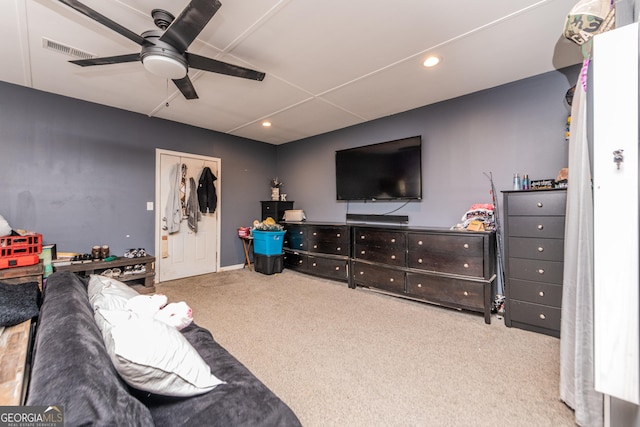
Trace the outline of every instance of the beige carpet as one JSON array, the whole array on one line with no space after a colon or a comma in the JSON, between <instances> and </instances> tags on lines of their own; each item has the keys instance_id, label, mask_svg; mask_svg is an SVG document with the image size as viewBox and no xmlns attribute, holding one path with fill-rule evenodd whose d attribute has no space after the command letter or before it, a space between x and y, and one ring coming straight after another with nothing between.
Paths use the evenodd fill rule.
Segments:
<instances>
[{"instance_id":1,"label":"beige carpet","mask_svg":"<svg viewBox=\"0 0 640 427\"><path fill-rule=\"evenodd\" d=\"M271 276L245 270L235 270L157 284L157 292L166 294L170 302L185 301L193 308L195 322L209 329L217 340L291 407L305 426L574 426L573 412L558 399L559 361L559 339L504 326L503 320L493 316L491 325L486 325L481 314L458 311L400 299L362 289L351 290L343 283L320 279L288 270Z\"/></svg>"}]
</instances>

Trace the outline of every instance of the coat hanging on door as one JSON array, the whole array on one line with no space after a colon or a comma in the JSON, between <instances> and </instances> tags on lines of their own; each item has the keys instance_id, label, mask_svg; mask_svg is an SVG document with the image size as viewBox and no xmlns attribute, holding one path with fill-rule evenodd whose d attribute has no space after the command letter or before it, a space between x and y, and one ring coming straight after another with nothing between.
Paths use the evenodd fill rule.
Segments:
<instances>
[{"instance_id":1,"label":"coat hanging on door","mask_svg":"<svg viewBox=\"0 0 640 427\"><path fill-rule=\"evenodd\" d=\"M202 172L199 181L198 189L197 190L200 212L205 213L214 213L217 206L217 195L214 183L217 179L209 167L205 167Z\"/></svg>"},{"instance_id":2,"label":"coat hanging on door","mask_svg":"<svg viewBox=\"0 0 640 427\"><path fill-rule=\"evenodd\" d=\"M182 218L182 207L180 197L180 186L181 176L180 172L181 166L178 162L171 171L169 183L169 194L165 211L165 217L162 219L166 222L163 228L167 230L169 234L171 234L179 231Z\"/></svg>"},{"instance_id":3,"label":"coat hanging on door","mask_svg":"<svg viewBox=\"0 0 640 427\"><path fill-rule=\"evenodd\" d=\"M186 206L187 221L189 229L190 229L197 234L198 228L198 222L201 218L201 214L198 208L198 199L195 181L193 177L189 177L189 195Z\"/></svg>"}]
</instances>

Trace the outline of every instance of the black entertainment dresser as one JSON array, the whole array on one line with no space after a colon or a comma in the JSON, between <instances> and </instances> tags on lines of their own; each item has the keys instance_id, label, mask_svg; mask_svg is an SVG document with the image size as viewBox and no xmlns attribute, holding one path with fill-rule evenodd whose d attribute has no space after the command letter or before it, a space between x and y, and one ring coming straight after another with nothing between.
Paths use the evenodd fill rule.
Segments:
<instances>
[{"instance_id":1,"label":"black entertainment dresser","mask_svg":"<svg viewBox=\"0 0 640 427\"><path fill-rule=\"evenodd\" d=\"M394 295L453 308L483 313L486 324L490 322L491 306L493 298L492 286L496 277L495 233L452 230L444 228L413 227L405 226L308 222L284 223L287 232L284 241L284 266L305 273L347 282L350 288L365 287Z\"/></svg>"}]
</instances>

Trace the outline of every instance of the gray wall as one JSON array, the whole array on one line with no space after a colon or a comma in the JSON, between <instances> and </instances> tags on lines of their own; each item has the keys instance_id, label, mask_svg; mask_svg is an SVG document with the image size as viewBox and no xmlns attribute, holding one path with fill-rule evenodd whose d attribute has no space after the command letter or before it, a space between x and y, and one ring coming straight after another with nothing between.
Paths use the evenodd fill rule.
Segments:
<instances>
[{"instance_id":1,"label":"gray wall","mask_svg":"<svg viewBox=\"0 0 640 427\"><path fill-rule=\"evenodd\" d=\"M240 264L244 258L241 243L237 236L237 227L247 225L260 216L260 200L266 200L270 194L268 178L276 175L276 148L270 145L120 110L37 91L0 82L0 215L4 216L12 227L42 232L45 243L56 243L59 251L89 252L94 244L109 244L113 253L121 254L128 248L142 247L154 253L154 212L146 211L146 201L155 201L155 148L161 148L221 158L222 165L221 242L221 266Z\"/></svg>"},{"instance_id":2,"label":"gray wall","mask_svg":"<svg viewBox=\"0 0 640 427\"><path fill-rule=\"evenodd\" d=\"M482 172L492 172L498 190L510 189L513 172L528 173L532 179L554 177L567 162L567 144L564 139L565 123L569 111L564 100L565 91L575 83L580 68L571 67L485 91L319 136L279 146L275 146L33 90L0 82L0 212L13 227L33 230L43 234L45 242L57 244L60 251L88 252L94 244L107 244L118 254L131 247L143 247L152 252L154 248L154 213L146 210L146 202L155 200L155 149L160 148L222 158L221 266L241 264L244 258L236 227L249 224L260 215L260 201L269 199L269 179L278 175L284 182L283 190L298 208L304 209L309 220L345 222L345 213L385 213L401 207L396 213L409 215L411 225L448 226L456 224L472 203L491 202L489 181ZM335 201L335 150L390 140L419 134L423 136L424 200L403 206L399 203L348 203Z\"/></svg>"},{"instance_id":3,"label":"gray wall","mask_svg":"<svg viewBox=\"0 0 640 427\"><path fill-rule=\"evenodd\" d=\"M384 214L399 208L394 214L408 215L410 225L438 226L450 227L458 223L472 203L491 203L490 182L484 173L492 173L497 192L511 189L513 173L527 174L533 179L555 178L560 169L567 166L568 143L565 139L566 121L571 109L565 101L565 93L575 83L579 73L579 65L469 95L330 133L283 145L278 147L278 174L283 181L288 200L295 200L295 208L304 210L309 221L345 221L346 213ZM401 202L336 202L335 181L335 150L397 139L422 134L423 142L423 201L405 204ZM502 195L498 194L498 204L502 204Z\"/></svg>"}]
</instances>

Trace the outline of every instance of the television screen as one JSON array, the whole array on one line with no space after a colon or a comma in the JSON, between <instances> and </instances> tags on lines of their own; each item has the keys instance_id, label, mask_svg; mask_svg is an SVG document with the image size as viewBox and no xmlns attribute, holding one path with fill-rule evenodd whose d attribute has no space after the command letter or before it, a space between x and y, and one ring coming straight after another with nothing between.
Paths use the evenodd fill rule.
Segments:
<instances>
[{"instance_id":1,"label":"television screen","mask_svg":"<svg viewBox=\"0 0 640 427\"><path fill-rule=\"evenodd\" d=\"M344 150L336 151L336 178L337 200L418 200L422 198L422 172L421 135L407 138Z\"/></svg>"}]
</instances>

